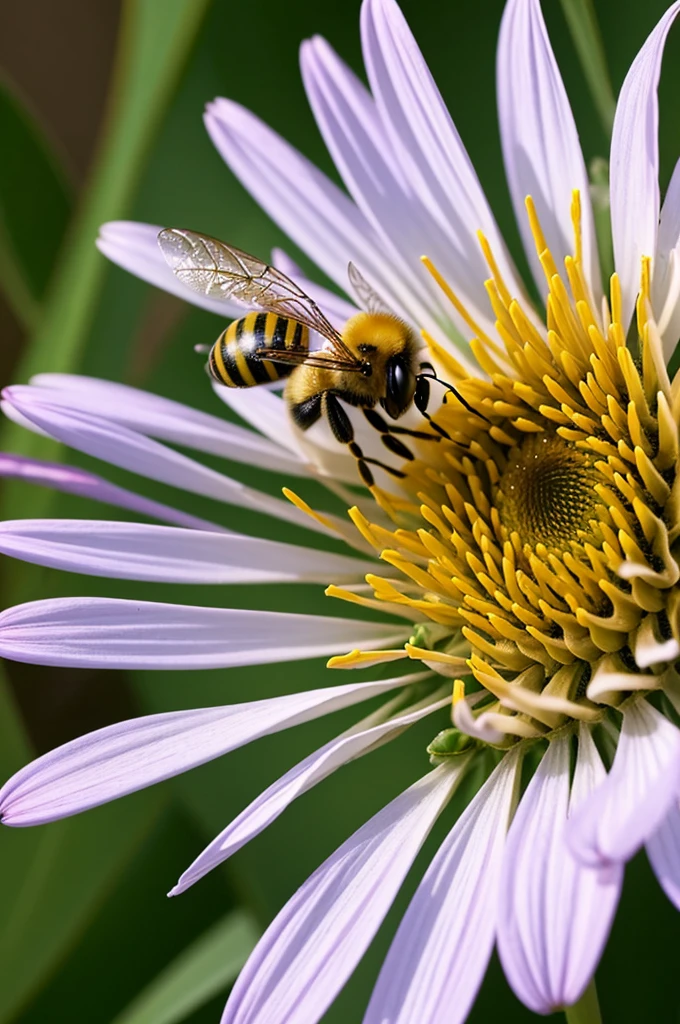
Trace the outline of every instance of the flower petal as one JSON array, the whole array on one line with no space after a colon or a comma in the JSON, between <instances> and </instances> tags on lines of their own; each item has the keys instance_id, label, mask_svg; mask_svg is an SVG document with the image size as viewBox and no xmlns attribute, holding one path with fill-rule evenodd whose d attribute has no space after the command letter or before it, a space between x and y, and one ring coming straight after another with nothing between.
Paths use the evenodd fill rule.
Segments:
<instances>
[{"instance_id":1,"label":"flower petal","mask_svg":"<svg viewBox=\"0 0 680 1024\"><path fill-rule=\"evenodd\" d=\"M244 308L236 303L210 297L190 289L177 278L166 262L158 246L158 235L162 228L156 225L125 221L114 221L103 224L96 244L100 251L110 260L141 279L192 304L210 311L225 319L231 319L243 315Z\"/></svg>"},{"instance_id":2,"label":"flower petal","mask_svg":"<svg viewBox=\"0 0 680 1024\"><path fill-rule=\"evenodd\" d=\"M36 664L118 668L163 669L211 668L279 662L339 654L359 645L364 649L399 646L408 638L408 627L329 617L234 609L214 608L101 598L69 598L35 601L9 608L0 614L0 657Z\"/></svg>"},{"instance_id":3,"label":"flower petal","mask_svg":"<svg viewBox=\"0 0 680 1024\"><path fill-rule=\"evenodd\" d=\"M265 790L215 838L182 875L177 884L168 895L174 896L183 892L219 864L226 860L263 830L282 813L291 802L348 762L366 754L392 739L410 725L445 705L449 698L435 702L431 700L396 714L385 721L385 708L381 709L345 733L335 738L307 757Z\"/></svg>"},{"instance_id":4,"label":"flower petal","mask_svg":"<svg viewBox=\"0 0 680 1024\"><path fill-rule=\"evenodd\" d=\"M341 329L346 321L358 313L358 308L351 302L310 279L299 266L283 249L275 248L272 253L273 265L293 280L308 295L317 303L331 322L337 329Z\"/></svg>"},{"instance_id":5,"label":"flower petal","mask_svg":"<svg viewBox=\"0 0 680 1024\"><path fill-rule=\"evenodd\" d=\"M230 532L210 532L136 523L57 519L53 520L21 520L0 522L0 552L22 560L69 571L104 577L177 583L222 584L274 582L314 582L323 584L362 581L365 574L375 568L374 563L305 547L270 541Z\"/></svg>"},{"instance_id":6,"label":"flower petal","mask_svg":"<svg viewBox=\"0 0 680 1024\"><path fill-rule=\"evenodd\" d=\"M505 757L470 803L440 847L406 911L383 965L364 1020L366 1024L440 1024L444 1013L447 1024L458 1024L466 1020L484 975L494 942L499 881L507 828L512 810L520 760L515 751Z\"/></svg>"},{"instance_id":7,"label":"flower petal","mask_svg":"<svg viewBox=\"0 0 680 1024\"><path fill-rule=\"evenodd\" d=\"M424 59L400 9L393 0L364 0L361 15L362 47L369 81L384 128L394 152L393 160L405 176L414 207L425 224L433 242L426 241L422 251L432 258L480 323L495 334L494 322L484 284L490 273L481 251L477 231L483 231L492 247L500 270L511 292L519 297L524 291L494 219L472 164ZM469 336L469 327L459 324L465 335Z\"/></svg>"},{"instance_id":8,"label":"flower petal","mask_svg":"<svg viewBox=\"0 0 680 1024\"><path fill-rule=\"evenodd\" d=\"M611 220L616 270L621 281L623 325L625 329L633 313L641 275L641 257L656 257L659 219L658 97L657 90L665 41L672 24L680 9L680 4L676 2L665 13L640 50L627 73L618 98L611 143L610 169Z\"/></svg>"},{"instance_id":9,"label":"flower petal","mask_svg":"<svg viewBox=\"0 0 680 1024\"><path fill-rule=\"evenodd\" d=\"M451 279L451 242L443 230L441 215L435 217L422 201L417 191L404 181L400 161L387 138L370 94L324 39L316 37L303 43L301 51L301 67L307 95L319 128L349 191L395 262L403 263L403 272L409 276L411 288L438 319L445 323L453 312L442 292L424 272L419 260L425 251L447 278ZM478 254L477 264L482 264L478 243L467 255L466 265L474 261L474 253ZM484 293L481 275L476 282L478 293ZM483 306L484 316L489 321L486 297ZM462 347L467 347L460 336Z\"/></svg>"},{"instance_id":10,"label":"flower petal","mask_svg":"<svg viewBox=\"0 0 680 1024\"><path fill-rule=\"evenodd\" d=\"M146 516L193 529L219 531L220 527L207 521L154 501L112 484L99 476L74 467L44 462L23 457L0 454L0 477L19 479L66 493L74 494L96 501L133 511Z\"/></svg>"},{"instance_id":11,"label":"flower petal","mask_svg":"<svg viewBox=\"0 0 680 1024\"><path fill-rule=\"evenodd\" d=\"M312 1024L319 1020L357 964L382 921L430 829L454 790L461 774L444 765L425 776L380 811L341 846L296 892L263 935L235 984L222 1017L222 1024Z\"/></svg>"},{"instance_id":12,"label":"flower petal","mask_svg":"<svg viewBox=\"0 0 680 1024\"><path fill-rule=\"evenodd\" d=\"M330 687L242 704L156 714L117 723L69 742L38 758L15 774L0 791L0 817L6 825L25 826L56 820L98 805L184 772L259 738L316 718L411 683L411 677L395 678L383 681Z\"/></svg>"},{"instance_id":13,"label":"flower petal","mask_svg":"<svg viewBox=\"0 0 680 1024\"><path fill-rule=\"evenodd\" d=\"M664 891L676 908L680 910L680 804L674 803L658 829L647 841L646 848L650 862L658 880Z\"/></svg>"},{"instance_id":14,"label":"flower petal","mask_svg":"<svg viewBox=\"0 0 680 1024\"><path fill-rule=\"evenodd\" d=\"M414 322L439 334L438 325L414 291L413 274L405 271L398 253L389 252L352 201L333 183L298 152L245 108L225 99L218 99L208 106L205 121L208 132L224 160L258 202L301 249L341 288L347 289L347 264L353 260L392 309Z\"/></svg>"},{"instance_id":15,"label":"flower petal","mask_svg":"<svg viewBox=\"0 0 680 1024\"><path fill-rule=\"evenodd\" d=\"M525 197L532 195L547 244L560 269L566 255L574 255L574 235L571 217L572 191L578 188L581 201L582 269L591 291L595 310L599 307L602 292L588 178L570 105L545 27L539 0L508 0L502 20L497 54L497 97L501 137L506 173L516 216L530 265L541 295L546 294L546 279L538 259L525 208Z\"/></svg>"},{"instance_id":16,"label":"flower petal","mask_svg":"<svg viewBox=\"0 0 680 1024\"><path fill-rule=\"evenodd\" d=\"M500 900L498 950L507 978L518 997L537 1014L548 1014L577 1002L593 976L608 935L619 898L623 873L621 865L599 870L583 867L572 858L564 841L570 790L570 736L553 739L523 797L508 834ZM589 796L593 788L602 782L607 775L587 728L582 726L571 803L572 809Z\"/></svg>"},{"instance_id":17,"label":"flower petal","mask_svg":"<svg viewBox=\"0 0 680 1024\"><path fill-rule=\"evenodd\" d=\"M40 398L54 405L95 414L151 437L246 464L297 476L307 475L298 458L291 458L276 438L268 439L257 433L191 407L126 385L79 375L48 373L34 376L29 387L19 385L11 388L14 397L31 396L33 387L40 387ZM252 400L257 392L253 391L246 396Z\"/></svg>"},{"instance_id":18,"label":"flower petal","mask_svg":"<svg viewBox=\"0 0 680 1024\"><path fill-rule=\"evenodd\" d=\"M575 857L584 864L594 867L628 860L658 828L671 807L680 787L680 731L644 699L634 699L624 707L622 730L611 771L605 780L574 814L567 828L567 842Z\"/></svg>"},{"instance_id":19,"label":"flower petal","mask_svg":"<svg viewBox=\"0 0 680 1024\"><path fill-rule=\"evenodd\" d=\"M149 479L156 480L215 500L265 513L319 532L332 532L302 513L287 502L267 495L213 470L143 435L95 414L69 408L65 403L53 401L52 394L42 395L43 389L34 387L12 387L4 390L2 407L8 414L15 410L26 420L70 447Z\"/></svg>"}]
</instances>

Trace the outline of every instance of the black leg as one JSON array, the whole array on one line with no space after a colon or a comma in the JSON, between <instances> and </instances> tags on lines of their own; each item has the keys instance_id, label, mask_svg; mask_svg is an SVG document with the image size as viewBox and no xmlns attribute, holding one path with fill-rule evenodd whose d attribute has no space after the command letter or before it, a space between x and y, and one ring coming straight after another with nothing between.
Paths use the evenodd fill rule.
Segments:
<instances>
[{"instance_id":1,"label":"black leg","mask_svg":"<svg viewBox=\"0 0 680 1024\"><path fill-rule=\"evenodd\" d=\"M290 407L293 420L300 429L306 430L320 419L322 412L322 394L317 394L300 403Z\"/></svg>"},{"instance_id":2,"label":"black leg","mask_svg":"<svg viewBox=\"0 0 680 1024\"><path fill-rule=\"evenodd\" d=\"M405 473L378 460L364 455L363 451L354 439L354 432L351 422L344 409L337 395L330 390L322 394L321 398L325 414L335 438L348 446L350 452L357 460L359 472L364 482L369 488L374 486L374 478L368 465L369 464L378 466L391 475L400 479L405 477ZM412 458L410 451L407 457Z\"/></svg>"},{"instance_id":3,"label":"black leg","mask_svg":"<svg viewBox=\"0 0 680 1024\"><path fill-rule=\"evenodd\" d=\"M364 408L362 408L365 416L370 425L382 435L390 435L395 434L408 436L422 440L435 441L439 441L440 437L424 431L419 431L389 423L374 409ZM391 448L390 444L386 442L384 436L383 441L387 446Z\"/></svg>"}]
</instances>

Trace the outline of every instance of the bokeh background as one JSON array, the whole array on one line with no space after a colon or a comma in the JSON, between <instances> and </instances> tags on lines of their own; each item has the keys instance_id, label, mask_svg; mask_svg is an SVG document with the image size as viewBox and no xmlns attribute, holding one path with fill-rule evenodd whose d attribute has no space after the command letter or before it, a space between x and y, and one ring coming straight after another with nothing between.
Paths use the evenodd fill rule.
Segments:
<instances>
[{"instance_id":1,"label":"bokeh background","mask_svg":"<svg viewBox=\"0 0 680 1024\"><path fill-rule=\"evenodd\" d=\"M213 340L222 327L218 318L161 294L106 263L93 246L99 222L122 217L203 230L260 255L281 244L311 269L225 168L202 127L202 106L216 95L231 96L254 110L328 172L334 173L312 120L298 73L297 48L303 38L321 32L361 74L357 1L325 6L306 0L58 0L6 1L0 4L0 377L3 383L23 381L37 371L82 372L124 381L226 416L225 408L212 394L192 345ZM233 975L259 932L314 867L371 814L426 769L430 724L342 771L295 803L274 825L225 865L179 899L163 895L206 843L268 783L351 720L338 715L265 740L174 781L57 825L0 832L0 1024L64 1021L92 1024L216 1023ZM6 663L0 685L0 770L3 778L35 755L88 730L139 713L255 699L334 681L321 662L197 673L132 673L56 670ZM523 264L503 176L495 114L494 55L502 1L404 0L403 7L448 104L519 264ZM605 1021L677 1021L678 920L641 855L628 867L622 904L597 979ZM4 560L0 566L3 606L27 599L73 594L130 596L230 606L319 610L320 588L167 588L77 577ZM560 2L544 0L544 12L577 119L587 160L608 155L607 116L595 104ZM600 26L612 88L616 94L631 60L666 6L665 0L597 0L592 7ZM406 889L355 976L324 1019L331 1024L358 1023L399 911L450 816L430 842ZM121 513L24 484L5 484L0 499L1 516L116 516ZM662 185L680 152L680 31L668 46L661 86ZM293 541L302 539L292 526L146 484L145 493L237 528ZM494 961L471 1021L528 1022L533 1016L516 1001ZM101 468L3 422L1 449ZM226 471L273 494L286 482L231 463ZM109 478L135 489L141 482L106 469Z\"/></svg>"}]
</instances>

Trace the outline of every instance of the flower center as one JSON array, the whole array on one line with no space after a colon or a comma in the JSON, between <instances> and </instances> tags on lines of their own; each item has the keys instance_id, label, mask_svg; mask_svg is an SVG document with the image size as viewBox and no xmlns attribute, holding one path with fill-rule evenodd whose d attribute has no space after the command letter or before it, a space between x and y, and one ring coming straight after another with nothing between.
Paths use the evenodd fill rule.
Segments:
<instances>
[{"instance_id":1,"label":"flower center","mask_svg":"<svg viewBox=\"0 0 680 1024\"><path fill-rule=\"evenodd\" d=\"M507 466L501 477L495 502L498 507L501 521L509 534L516 532L522 544L534 548L540 543L563 550L568 549L579 533L588 531L589 520L595 517L597 505L602 504L593 487L600 481L600 475L593 469L591 459L555 434L529 434L521 444L510 452Z\"/></svg>"}]
</instances>

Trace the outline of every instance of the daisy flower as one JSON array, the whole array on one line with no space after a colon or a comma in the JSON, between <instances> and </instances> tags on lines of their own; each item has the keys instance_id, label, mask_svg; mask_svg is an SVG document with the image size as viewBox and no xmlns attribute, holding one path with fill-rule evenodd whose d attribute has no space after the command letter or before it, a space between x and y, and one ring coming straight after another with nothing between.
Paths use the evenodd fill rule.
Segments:
<instances>
[{"instance_id":1,"label":"daisy flower","mask_svg":"<svg viewBox=\"0 0 680 1024\"><path fill-rule=\"evenodd\" d=\"M383 695L383 704L291 769L250 804L189 866L172 892L182 892L265 828L291 801L343 765L432 715L431 769L353 834L295 893L262 937L229 997L223 1024L309 1024L320 1019L368 947L436 819L466 775L483 771L485 780L434 855L398 928L366 1011L365 1024L431 1024L466 1020L495 943L511 987L539 1015L580 1003L584 1019L598 1019L588 988L616 911L625 863L643 844L667 897L680 907L679 565L678 384L666 369L680 334L680 162L660 205L657 87L664 44L680 4L670 7L636 56L618 98L610 156L610 194L615 273L603 283L587 175L576 129L537 0L508 0L500 30L497 71L500 132L508 184L539 301L533 303L507 251L467 154L403 17L393 0L363 0L361 33L370 93L320 37L302 44L302 74L317 123L346 187L344 192L252 114L226 99L209 104L205 124L219 152L268 213L349 298L341 298L308 280L283 252L273 257L339 328L358 309L346 275L350 260L391 309L420 332L430 360L454 390L430 397L431 427L413 412L403 421L421 432L369 487L360 489L355 461L321 423L302 435L292 427L276 391L216 389L218 396L261 433L117 384L49 374L4 392L6 414L91 456L177 488L298 524L347 544L345 554L245 536L159 508L138 509L168 524L30 520L0 524L0 551L31 561L93 575L190 583L324 581L329 594L371 617L315 616L92 598L37 601L0 614L0 655L42 664L178 669L271 663L327 654L331 668L373 668L374 678L249 703L153 715L113 725L57 749L18 772L0 792L1 820L16 827L53 821L184 771L268 733ZM156 226L115 222L102 228L100 249L135 275L224 316L242 314L218 298L190 293L162 259ZM174 444L272 470L296 480L283 499L258 492L174 449ZM309 507L303 493L308 480L321 481L350 508L347 517ZM380 436L349 411L371 456L387 459Z\"/></svg>"}]
</instances>

